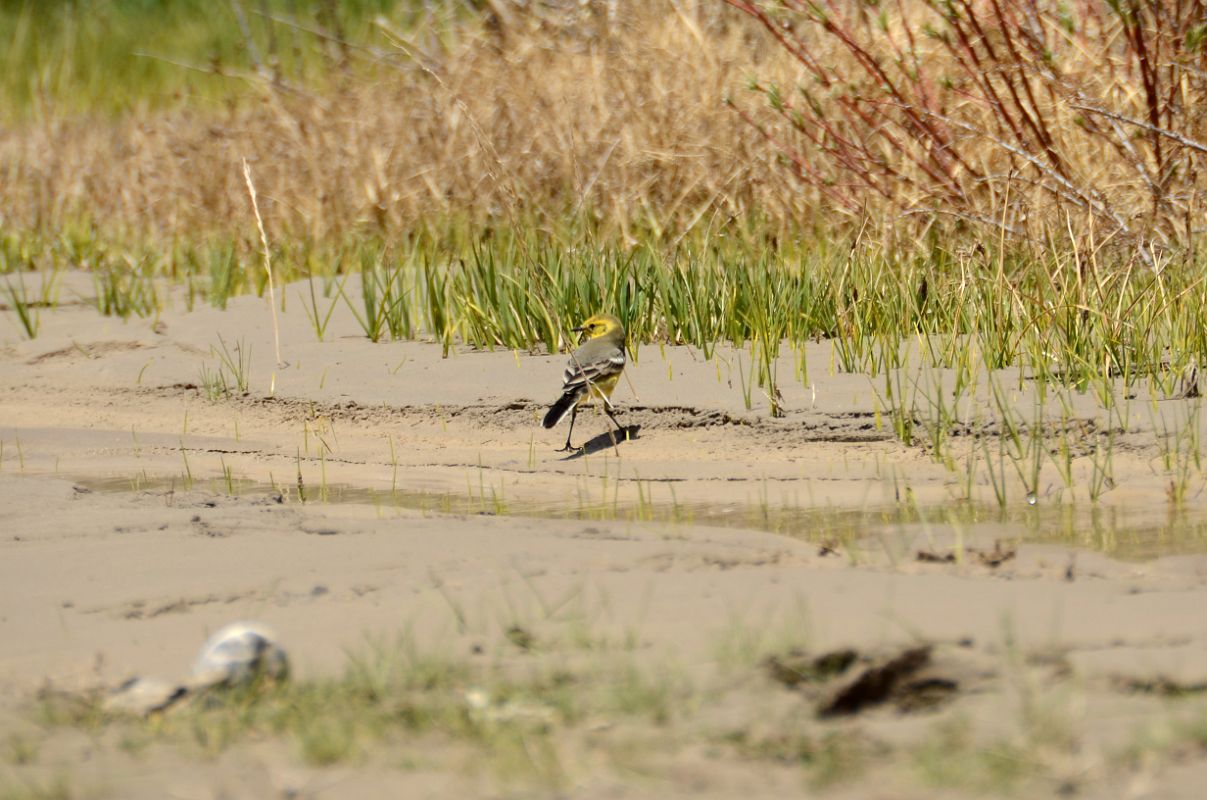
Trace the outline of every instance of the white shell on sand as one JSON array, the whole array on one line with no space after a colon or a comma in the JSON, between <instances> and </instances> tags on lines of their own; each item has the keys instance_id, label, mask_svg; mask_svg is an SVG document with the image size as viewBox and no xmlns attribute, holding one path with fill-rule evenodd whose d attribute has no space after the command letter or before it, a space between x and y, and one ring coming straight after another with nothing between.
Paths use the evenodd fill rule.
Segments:
<instances>
[{"instance_id":1,"label":"white shell on sand","mask_svg":"<svg viewBox=\"0 0 1207 800\"><path fill-rule=\"evenodd\" d=\"M105 711L144 715L164 710L186 697L213 687L237 685L259 676L282 679L288 675L288 656L268 626L252 622L236 622L223 627L206 641L194 664L191 676L183 684L154 678L134 677L108 693L103 702Z\"/></svg>"},{"instance_id":2,"label":"white shell on sand","mask_svg":"<svg viewBox=\"0 0 1207 800\"><path fill-rule=\"evenodd\" d=\"M195 660L189 685L194 689L220 685L234 685L261 676L280 678L288 675L288 658L273 632L267 626L252 622L237 622L225 626L210 637Z\"/></svg>"}]
</instances>

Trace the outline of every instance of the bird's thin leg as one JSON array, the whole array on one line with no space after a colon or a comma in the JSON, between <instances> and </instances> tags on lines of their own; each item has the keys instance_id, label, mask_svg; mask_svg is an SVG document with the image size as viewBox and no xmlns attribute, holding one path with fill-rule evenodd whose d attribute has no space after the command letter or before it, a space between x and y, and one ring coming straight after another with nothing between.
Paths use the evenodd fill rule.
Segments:
<instances>
[{"instance_id":1,"label":"bird's thin leg","mask_svg":"<svg viewBox=\"0 0 1207 800\"><path fill-rule=\"evenodd\" d=\"M616 456L619 458L620 455L616 436L611 427L608 427L607 431ZM608 407L605 404L604 409L606 414L607 413L610 419L615 423L615 421Z\"/></svg>"},{"instance_id":2,"label":"bird's thin leg","mask_svg":"<svg viewBox=\"0 0 1207 800\"><path fill-rule=\"evenodd\" d=\"M577 410L577 405L575 405L572 411L571 421L565 446L556 452L571 452L577 449L571 445L571 438L575 420L576 420Z\"/></svg>"},{"instance_id":3,"label":"bird's thin leg","mask_svg":"<svg viewBox=\"0 0 1207 800\"><path fill-rule=\"evenodd\" d=\"M619 423L614 414L609 404L603 407L608 417L616 427L618 431L624 435L624 440L627 441L629 440L628 430Z\"/></svg>"}]
</instances>

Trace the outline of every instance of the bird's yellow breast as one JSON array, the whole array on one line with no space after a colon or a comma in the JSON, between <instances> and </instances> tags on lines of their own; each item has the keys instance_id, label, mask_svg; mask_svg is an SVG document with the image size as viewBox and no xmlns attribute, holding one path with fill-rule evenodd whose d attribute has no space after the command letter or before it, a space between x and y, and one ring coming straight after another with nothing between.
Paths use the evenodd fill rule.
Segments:
<instances>
[{"instance_id":1,"label":"bird's yellow breast","mask_svg":"<svg viewBox=\"0 0 1207 800\"><path fill-rule=\"evenodd\" d=\"M613 392L620 378L620 373L616 373L598 379L590 383L590 390L580 403L580 405L590 405L596 397L609 398Z\"/></svg>"}]
</instances>

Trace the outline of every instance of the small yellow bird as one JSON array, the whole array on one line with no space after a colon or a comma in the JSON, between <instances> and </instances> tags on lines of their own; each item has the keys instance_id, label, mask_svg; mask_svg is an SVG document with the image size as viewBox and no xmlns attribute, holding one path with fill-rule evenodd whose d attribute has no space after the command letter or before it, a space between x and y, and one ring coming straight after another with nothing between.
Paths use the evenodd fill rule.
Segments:
<instances>
[{"instance_id":1,"label":"small yellow bird","mask_svg":"<svg viewBox=\"0 0 1207 800\"><path fill-rule=\"evenodd\" d=\"M557 425L570 412L571 422L565 446L558 452L577 450L571 444L571 436L579 405L590 405L596 397L602 401L604 410L621 434L626 432L614 417L610 397L625 367L625 330L617 318L607 314L598 314L589 318L579 327L571 330L583 333L587 340L572 353L564 373L562 395L550 408L543 420L543 426L548 429Z\"/></svg>"}]
</instances>

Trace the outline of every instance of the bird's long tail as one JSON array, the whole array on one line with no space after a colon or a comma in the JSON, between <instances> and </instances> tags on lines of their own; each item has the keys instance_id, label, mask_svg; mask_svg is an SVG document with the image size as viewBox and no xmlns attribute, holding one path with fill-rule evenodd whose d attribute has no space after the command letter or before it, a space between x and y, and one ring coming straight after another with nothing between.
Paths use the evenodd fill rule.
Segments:
<instances>
[{"instance_id":1,"label":"bird's long tail","mask_svg":"<svg viewBox=\"0 0 1207 800\"><path fill-rule=\"evenodd\" d=\"M543 420L543 426L548 429L553 427L560 423L567 413L573 408L579 397L579 393L575 392L567 392L560 397L549 409Z\"/></svg>"}]
</instances>

